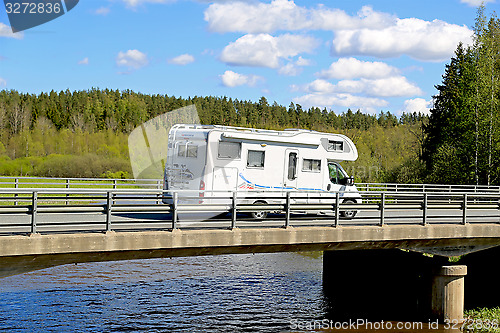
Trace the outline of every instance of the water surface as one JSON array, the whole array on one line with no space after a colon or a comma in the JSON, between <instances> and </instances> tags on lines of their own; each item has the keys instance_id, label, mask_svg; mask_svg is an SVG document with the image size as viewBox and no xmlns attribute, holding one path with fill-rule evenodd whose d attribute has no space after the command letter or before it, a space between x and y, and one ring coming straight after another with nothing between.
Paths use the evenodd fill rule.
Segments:
<instances>
[{"instance_id":1,"label":"water surface","mask_svg":"<svg viewBox=\"0 0 500 333\"><path fill-rule=\"evenodd\" d=\"M97 332L271 332L290 331L290 321L294 319L304 321L321 319L325 312L321 278L322 260L320 256L309 256L293 253L276 253L272 254L258 254L156 259L70 265L61 266L6 278L0 280L0 329L11 332L63 332L74 331Z\"/></svg>"}]
</instances>

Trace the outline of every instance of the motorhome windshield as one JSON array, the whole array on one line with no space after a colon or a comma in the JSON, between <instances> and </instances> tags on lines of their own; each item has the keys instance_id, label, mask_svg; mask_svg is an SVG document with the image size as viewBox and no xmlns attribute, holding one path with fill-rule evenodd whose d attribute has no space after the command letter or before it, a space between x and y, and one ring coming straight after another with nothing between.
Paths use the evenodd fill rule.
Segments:
<instances>
[{"instance_id":1,"label":"motorhome windshield","mask_svg":"<svg viewBox=\"0 0 500 333\"><path fill-rule=\"evenodd\" d=\"M329 162L328 164L329 174L330 181L334 184L345 184L347 178L348 178L347 174L341 166L337 163L333 162Z\"/></svg>"}]
</instances>

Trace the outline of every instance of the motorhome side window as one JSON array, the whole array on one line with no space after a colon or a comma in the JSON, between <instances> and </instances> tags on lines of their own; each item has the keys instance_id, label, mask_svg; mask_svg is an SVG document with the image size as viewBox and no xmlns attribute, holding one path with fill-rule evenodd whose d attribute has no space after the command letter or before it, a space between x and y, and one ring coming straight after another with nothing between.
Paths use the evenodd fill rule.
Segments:
<instances>
[{"instance_id":1,"label":"motorhome side window","mask_svg":"<svg viewBox=\"0 0 500 333\"><path fill-rule=\"evenodd\" d=\"M328 151L343 151L343 141L335 141L329 140L328 145Z\"/></svg>"},{"instance_id":2,"label":"motorhome side window","mask_svg":"<svg viewBox=\"0 0 500 333\"><path fill-rule=\"evenodd\" d=\"M255 167L260 168L264 167L265 153L264 151L259 151L249 150L248 152L247 167Z\"/></svg>"},{"instance_id":3,"label":"motorhome side window","mask_svg":"<svg viewBox=\"0 0 500 333\"><path fill-rule=\"evenodd\" d=\"M178 147L178 156L180 157L197 158L197 153L198 147L197 145L189 144L180 144Z\"/></svg>"},{"instance_id":4,"label":"motorhome side window","mask_svg":"<svg viewBox=\"0 0 500 333\"><path fill-rule=\"evenodd\" d=\"M313 172L320 172L321 170L321 160L309 159L303 159L303 164L302 171Z\"/></svg>"},{"instance_id":5,"label":"motorhome side window","mask_svg":"<svg viewBox=\"0 0 500 333\"><path fill-rule=\"evenodd\" d=\"M218 152L218 158L231 159L237 159L241 158L241 142L240 142L219 141Z\"/></svg>"},{"instance_id":6,"label":"motorhome side window","mask_svg":"<svg viewBox=\"0 0 500 333\"><path fill-rule=\"evenodd\" d=\"M296 179L297 159L297 153L291 152L290 154L289 152L288 169L288 179L291 180L292 180Z\"/></svg>"}]
</instances>

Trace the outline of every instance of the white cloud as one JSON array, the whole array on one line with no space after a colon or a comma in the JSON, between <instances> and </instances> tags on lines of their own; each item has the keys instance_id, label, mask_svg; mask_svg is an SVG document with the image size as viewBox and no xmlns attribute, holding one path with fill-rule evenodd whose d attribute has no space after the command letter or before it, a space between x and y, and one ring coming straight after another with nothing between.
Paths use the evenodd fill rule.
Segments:
<instances>
[{"instance_id":1,"label":"white cloud","mask_svg":"<svg viewBox=\"0 0 500 333\"><path fill-rule=\"evenodd\" d=\"M223 85L227 87L233 87L245 85L251 86L255 86L258 82L263 80L263 78L259 76L253 75L247 75L241 74L228 70L224 74L220 75L221 80Z\"/></svg>"},{"instance_id":2,"label":"white cloud","mask_svg":"<svg viewBox=\"0 0 500 333\"><path fill-rule=\"evenodd\" d=\"M414 112L426 114L430 114L430 109L432 105L432 101L427 101L424 99L420 98L416 98L414 99L406 100L404 103L404 107L402 111L402 112L407 113L412 113Z\"/></svg>"},{"instance_id":3,"label":"white cloud","mask_svg":"<svg viewBox=\"0 0 500 333\"><path fill-rule=\"evenodd\" d=\"M172 64L181 65L186 65L195 61L195 57L189 54L183 54L176 57L169 59L168 62Z\"/></svg>"},{"instance_id":4,"label":"white cloud","mask_svg":"<svg viewBox=\"0 0 500 333\"><path fill-rule=\"evenodd\" d=\"M377 97L392 97L413 96L422 94L421 88L410 82L403 76L395 76L393 77L378 79L343 80L338 82L337 84L333 84L325 80L318 79L308 84L301 86L292 85L291 89L310 93L340 93L359 94Z\"/></svg>"},{"instance_id":5,"label":"white cloud","mask_svg":"<svg viewBox=\"0 0 500 333\"><path fill-rule=\"evenodd\" d=\"M299 66L309 66L311 65L311 61L308 59L302 58L300 55L297 61L296 60L296 65Z\"/></svg>"},{"instance_id":6,"label":"white cloud","mask_svg":"<svg viewBox=\"0 0 500 333\"><path fill-rule=\"evenodd\" d=\"M0 22L0 37L5 37L9 38L22 39L24 36L25 35L21 32L13 33L11 27L5 24Z\"/></svg>"},{"instance_id":7,"label":"white cloud","mask_svg":"<svg viewBox=\"0 0 500 333\"><path fill-rule=\"evenodd\" d=\"M338 85L340 91L344 87L347 93L352 86L352 93L363 93L371 96L384 97L395 97L421 95L423 93L419 87L412 83L402 76L396 76L392 77L372 80L368 79L362 79L358 81L350 80L340 81Z\"/></svg>"},{"instance_id":8,"label":"white cloud","mask_svg":"<svg viewBox=\"0 0 500 333\"><path fill-rule=\"evenodd\" d=\"M278 73L282 75L292 76L296 76L300 74L302 71L302 67L311 65L311 61L307 59L305 59L300 56L299 57L294 63L293 61L288 63L280 68L279 67Z\"/></svg>"},{"instance_id":9,"label":"white cloud","mask_svg":"<svg viewBox=\"0 0 500 333\"><path fill-rule=\"evenodd\" d=\"M148 63L147 55L135 49L133 50L129 50L125 52L119 52L117 56L116 61L117 66L121 66L128 67L134 69L138 69L147 65Z\"/></svg>"},{"instance_id":10,"label":"white cloud","mask_svg":"<svg viewBox=\"0 0 500 333\"><path fill-rule=\"evenodd\" d=\"M293 91L298 91L314 93L331 93L335 91L335 85L325 80L319 79L305 85L291 85L292 92Z\"/></svg>"},{"instance_id":11,"label":"white cloud","mask_svg":"<svg viewBox=\"0 0 500 333\"><path fill-rule=\"evenodd\" d=\"M439 20L427 21L415 18L400 19L387 13L374 11L372 7L365 6L355 15L351 16L342 10L321 5L311 8L299 6L292 0L274 0L269 3L253 1L237 1L217 2L210 5L204 13L209 30L217 32L240 32L254 34L271 33L277 31L296 31L319 30L334 31L335 37L332 44L331 54L337 56L363 55L381 57L396 57L406 54L415 59L427 61L442 61L450 58L460 41L466 44L470 43L473 32L465 26L460 26ZM476 0L461 0L474 4Z\"/></svg>"},{"instance_id":12,"label":"white cloud","mask_svg":"<svg viewBox=\"0 0 500 333\"><path fill-rule=\"evenodd\" d=\"M471 37L473 32L465 26L460 26L437 20L431 22L409 17L408 19L398 19L395 25L381 29L373 29L341 30L336 32L331 51L333 55L365 55L381 57L396 57L406 54L415 59L426 61L439 61L447 59L452 56L459 42L467 44L471 43Z\"/></svg>"},{"instance_id":13,"label":"white cloud","mask_svg":"<svg viewBox=\"0 0 500 333\"><path fill-rule=\"evenodd\" d=\"M110 8L108 7L101 7L97 9L93 12L95 13L93 14L100 15L106 16L110 12Z\"/></svg>"},{"instance_id":14,"label":"white cloud","mask_svg":"<svg viewBox=\"0 0 500 333\"><path fill-rule=\"evenodd\" d=\"M389 104L385 98L391 97L412 96L422 94L421 89L402 76L397 75L375 79L370 79L362 78L359 80L343 80L333 83L323 79L318 79L304 85L290 85L291 90L306 93L302 96L297 97L293 100L308 107L312 106L333 108L337 107L356 109L360 109L365 112L372 113L377 112L377 108L388 106ZM421 100L417 98L415 101Z\"/></svg>"},{"instance_id":15,"label":"white cloud","mask_svg":"<svg viewBox=\"0 0 500 333\"><path fill-rule=\"evenodd\" d=\"M462 0L459 2L464 3L465 3L471 6L479 6L483 3L486 4L490 2L493 3L496 1L494 0Z\"/></svg>"},{"instance_id":16,"label":"white cloud","mask_svg":"<svg viewBox=\"0 0 500 333\"><path fill-rule=\"evenodd\" d=\"M4 88L7 84L7 81L4 79L0 77L0 86L4 86Z\"/></svg>"},{"instance_id":17,"label":"white cloud","mask_svg":"<svg viewBox=\"0 0 500 333\"><path fill-rule=\"evenodd\" d=\"M396 68L388 65L382 62L375 62L361 61L352 57L350 58L341 58L330 65L329 69L317 73L318 77L329 79L341 79L364 78L373 79L389 77L399 74L401 72Z\"/></svg>"},{"instance_id":18,"label":"white cloud","mask_svg":"<svg viewBox=\"0 0 500 333\"><path fill-rule=\"evenodd\" d=\"M298 6L291 0L274 0L269 3L239 1L211 4L205 12L204 16L210 30L218 32L269 33L280 30L294 31L301 30L327 30L373 28L381 28L392 24L394 17L388 14L374 11L370 6L364 6L355 16L351 16L339 9L332 9L322 5L312 9Z\"/></svg>"},{"instance_id":19,"label":"white cloud","mask_svg":"<svg viewBox=\"0 0 500 333\"><path fill-rule=\"evenodd\" d=\"M291 62L279 68L278 73L281 75L291 76L295 76L299 75L302 71L302 68L296 65L295 63Z\"/></svg>"},{"instance_id":20,"label":"white cloud","mask_svg":"<svg viewBox=\"0 0 500 333\"><path fill-rule=\"evenodd\" d=\"M323 94L318 93L314 94L310 94L294 98L294 102L300 104L305 107L325 107L333 109L344 108L342 109L348 108L356 110L359 109L365 112L372 113L376 113L378 108L387 106L389 103L385 100L377 98L371 98L360 96L356 96L349 94Z\"/></svg>"},{"instance_id":21,"label":"white cloud","mask_svg":"<svg viewBox=\"0 0 500 333\"><path fill-rule=\"evenodd\" d=\"M224 48L219 59L226 63L233 65L251 66L275 68L279 68L281 59L288 59L304 52L310 52L318 46L319 42L314 38L309 36L286 34L275 37L268 34L248 34L241 37Z\"/></svg>"},{"instance_id":22,"label":"white cloud","mask_svg":"<svg viewBox=\"0 0 500 333\"><path fill-rule=\"evenodd\" d=\"M89 63L89 59L90 58L86 57L84 58L77 63L80 65L88 65Z\"/></svg>"}]
</instances>

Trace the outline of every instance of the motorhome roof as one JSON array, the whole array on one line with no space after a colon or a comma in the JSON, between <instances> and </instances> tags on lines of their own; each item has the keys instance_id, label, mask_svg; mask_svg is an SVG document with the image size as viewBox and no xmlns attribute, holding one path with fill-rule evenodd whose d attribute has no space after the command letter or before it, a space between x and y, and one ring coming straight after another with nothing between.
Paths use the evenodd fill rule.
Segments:
<instances>
[{"instance_id":1,"label":"motorhome roof","mask_svg":"<svg viewBox=\"0 0 500 333\"><path fill-rule=\"evenodd\" d=\"M344 135L332 133L320 132L312 130L302 129L289 128L282 131L262 129L249 128L243 127L227 126L219 125L211 125L189 124L176 124L171 128L180 129L198 129L213 130L215 129L223 131L234 132L243 132L258 133L274 135L287 136L293 136L300 133L305 133L325 135L335 135L345 137Z\"/></svg>"}]
</instances>

